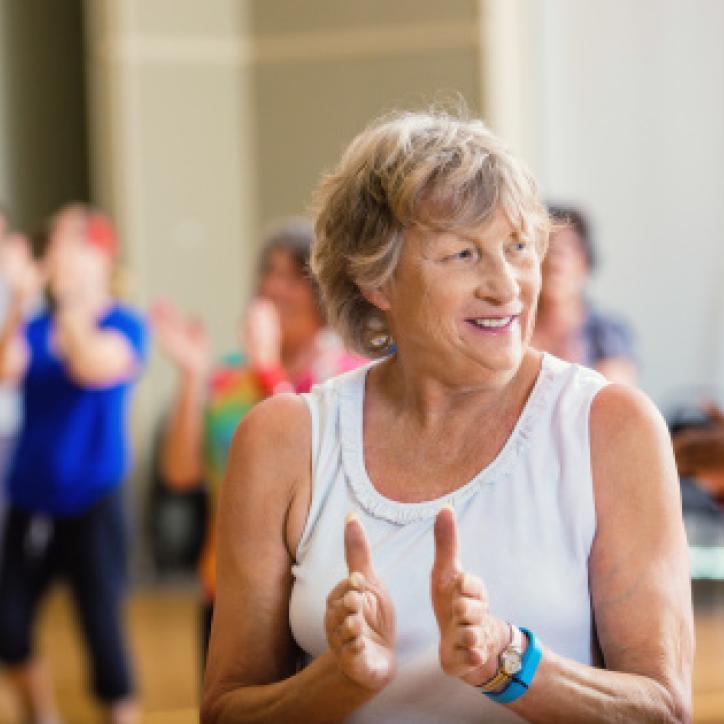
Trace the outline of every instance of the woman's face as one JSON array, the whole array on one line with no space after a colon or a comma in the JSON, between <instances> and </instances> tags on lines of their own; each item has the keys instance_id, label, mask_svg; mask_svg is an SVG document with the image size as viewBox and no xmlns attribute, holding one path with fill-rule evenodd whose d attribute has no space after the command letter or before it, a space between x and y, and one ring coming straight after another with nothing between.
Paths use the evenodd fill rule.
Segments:
<instances>
[{"instance_id":1,"label":"woman's face","mask_svg":"<svg viewBox=\"0 0 724 724\"><path fill-rule=\"evenodd\" d=\"M300 271L291 255L283 249L271 250L262 271L258 288L258 294L272 302L275 306L279 315L283 340L316 331L323 325L318 309L314 292L309 279Z\"/></svg>"},{"instance_id":2,"label":"woman's face","mask_svg":"<svg viewBox=\"0 0 724 724\"><path fill-rule=\"evenodd\" d=\"M532 332L541 279L539 254L534 245L519 239L504 214L499 210L487 225L467 232L430 232L414 229L407 230L398 268L391 281L381 293L393 336L401 351L407 347L416 355L428 355L430 362L446 371L464 368L470 370L483 368L496 372L513 372L518 369Z\"/></svg>"},{"instance_id":3,"label":"woman's face","mask_svg":"<svg viewBox=\"0 0 724 724\"><path fill-rule=\"evenodd\" d=\"M583 293L589 272L587 260L582 242L575 230L571 228L564 228L551 234L548 251L543 263L543 282L542 297L553 299L569 299L578 297Z\"/></svg>"}]
</instances>

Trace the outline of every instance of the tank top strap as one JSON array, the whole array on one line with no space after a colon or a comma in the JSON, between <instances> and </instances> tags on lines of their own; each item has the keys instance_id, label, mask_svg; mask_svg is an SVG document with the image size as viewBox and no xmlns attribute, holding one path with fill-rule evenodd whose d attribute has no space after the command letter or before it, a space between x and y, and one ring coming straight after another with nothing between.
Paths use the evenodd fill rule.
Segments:
<instances>
[{"instance_id":1,"label":"tank top strap","mask_svg":"<svg viewBox=\"0 0 724 724\"><path fill-rule=\"evenodd\" d=\"M376 361L329 379L322 383L313 386L310 392L300 394L309 409L311 424L311 500L309 512L297 551L297 558L301 555L332 487L335 483L337 478L336 474L341 455L341 442L340 421L342 405L340 400L359 389L363 395L367 371L378 362Z\"/></svg>"}]
</instances>

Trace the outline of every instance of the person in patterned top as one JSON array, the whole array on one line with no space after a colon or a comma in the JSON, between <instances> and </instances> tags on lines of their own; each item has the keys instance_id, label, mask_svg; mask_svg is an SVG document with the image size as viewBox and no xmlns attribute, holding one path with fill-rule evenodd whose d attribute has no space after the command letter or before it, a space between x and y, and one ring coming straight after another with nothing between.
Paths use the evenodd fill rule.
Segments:
<instances>
[{"instance_id":1,"label":"person in patterned top","mask_svg":"<svg viewBox=\"0 0 724 724\"><path fill-rule=\"evenodd\" d=\"M208 643L216 584L214 515L232 439L237 426L250 409L260 401L278 392L308 392L316 383L359 366L366 360L345 350L337 336L327 328L316 285L307 271L313 236L312 224L304 220L290 220L272 231L267 238L261 254L256 294L245 311L241 326L244 354L236 350L212 368L210 350L204 325L199 319L186 319L175 306L166 301L155 303L151 313L151 320L161 347L178 371L175 396L161 440L160 471L165 484L176 490L185 490L202 485L208 488L210 499L210 518L199 564L199 572L203 593L201 617L202 655L204 660Z\"/></svg>"}]
</instances>

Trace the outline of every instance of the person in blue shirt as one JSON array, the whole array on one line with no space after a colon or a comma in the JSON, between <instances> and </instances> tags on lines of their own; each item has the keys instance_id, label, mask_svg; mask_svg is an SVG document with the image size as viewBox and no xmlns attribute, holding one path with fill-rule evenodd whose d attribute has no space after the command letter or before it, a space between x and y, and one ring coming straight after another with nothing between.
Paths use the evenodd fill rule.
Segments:
<instances>
[{"instance_id":1,"label":"person in blue shirt","mask_svg":"<svg viewBox=\"0 0 724 724\"><path fill-rule=\"evenodd\" d=\"M71 587L92 667L94 692L104 707L108 722L134 722L139 717L122 625L126 548L121 484L129 468L128 409L131 390L141 370L146 352L145 324L135 312L115 300L110 289L117 240L107 219L97 211L75 204L60 211L49 227L42 263L48 298L47 310L27 321L23 310L37 289L38 277L28 262L17 260L4 271L12 291L10 307L0 335L0 379L18 382L24 397L24 421L7 480L9 507L2 547L3 564L0 570L0 657L31 721L57 721L57 714L48 683L33 648L31 635L39 603L55 576L62 575Z\"/></svg>"}]
</instances>

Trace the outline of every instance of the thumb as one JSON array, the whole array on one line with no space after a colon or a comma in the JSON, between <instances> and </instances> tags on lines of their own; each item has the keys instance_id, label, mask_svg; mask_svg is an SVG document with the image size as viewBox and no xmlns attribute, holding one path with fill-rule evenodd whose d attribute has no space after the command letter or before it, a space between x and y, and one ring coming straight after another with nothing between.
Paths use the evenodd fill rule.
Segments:
<instances>
[{"instance_id":1,"label":"thumb","mask_svg":"<svg viewBox=\"0 0 724 724\"><path fill-rule=\"evenodd\" d=\"M370 546L366 534L362 525L358 518L353 514L349 514L345 520L344 537L345 557L350 575L352 572L358 572L369 578L374 575Z\"/></svg>"},{"instance_id":2,"label":"thumb","mask_svg":"<svg viewBox=\"0 0 724 724\"><path fill-rule=\"evenodd\" d=\"M433 576L444 579L453 578L461 570L458 560L458 538L457 525L454 511L451 506L446 505L438 512L434 526L435 554L433 568Z\"/></svg>"}]
</instances>

